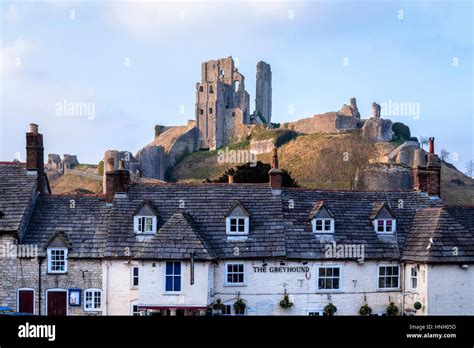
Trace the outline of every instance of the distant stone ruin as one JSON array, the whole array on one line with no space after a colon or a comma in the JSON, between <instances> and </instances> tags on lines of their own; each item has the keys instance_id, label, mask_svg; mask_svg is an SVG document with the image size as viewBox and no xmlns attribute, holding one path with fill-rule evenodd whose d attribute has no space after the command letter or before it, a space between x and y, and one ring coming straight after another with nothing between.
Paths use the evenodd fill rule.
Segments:
<instances>
[{"instance_id":1,"label":"distant stone ruin","mask_svg":"<svg viewBox=\"0 0 474 348\"><path fill-rule=\"evenodd\" d=\"M48 159L46 165L45 164L45 169L51 171L56 171L61 173L62 175L67 169L71 169L75 166L79 164L79 162L76 155L65 154L63 155L63 159L61 159L60 155L56 154L48 154Z\"/></svg>"},{"instance_id":2,"label":"distant stone ruin","mask_svg":"<svg viewBox=\"0 0 474 348\"><path fill-rule=\"evenodd\" d=\"M270 65L261 61L257 64L256 87L256 111L250 115L249 108L249 95L245 88L245 77L236 68L232 57L226 58L204 62L201 70L202 80L196 84L196 98L195 109L197 133L197 149L208 149L213 150L221 147L235 140L239 140L249 133L249 128L245 125L258 124L270 124L271 120L272 104L271 70Z\"/></svg>"}]
</instances>

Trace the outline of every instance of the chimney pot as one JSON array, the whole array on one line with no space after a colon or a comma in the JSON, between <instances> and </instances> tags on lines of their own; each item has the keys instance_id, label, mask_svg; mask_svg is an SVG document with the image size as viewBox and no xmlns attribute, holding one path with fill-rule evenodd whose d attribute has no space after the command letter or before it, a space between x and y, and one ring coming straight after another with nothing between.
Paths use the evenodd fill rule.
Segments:
<instances>
[{"instance_id":1,"label":"chimney pot","mask_svg":"<svg viewBox=\"0 0 474 348\"><path fill-rule=\"evenodd\" d=\"M29 125L29 133L33 133L37 134L39 130L39 128L37 124L32 123L30 124Z\"/></svg>"},{"instance_id":2,"label":"chimney pot","mask_svg":"<svg viewBox=\"0 0 474 348\"><path fill-rule=\"evenodd\" d=\"M283 175L283 171L279 168L278 158L277 147L275 146L273 150L272 165L272 169L269 171L270 183L269 182L272 192L272 194L277 195L281 194L282 186Z\"/></svg>"},{"instance_id":3,"label":"chimney pot","mask_svg":"<svg viewBox=\"0 0 474 348\"><path fill-rule=\"evenodd\" d=\"M429 140L429 152L430 154L434 154L434 137L430 137Z\"/></svg>"},{"instance_id":4,"label":"chimney pot","mask_svg":"<svg viewBox=\"0 0 474 348\"><path fill-rule=\"evenodd\" d=\"M234 182L234 175L228 174L228 182L229 184L233 184Z\"/></svg>"},{"instance_id":5,"label":"chimney pot","mask_svg":"<svg viewBox=\"0 0 474 348\"><path fill-rule=\"evenodd\" d=\"M44 157L43 138L42 134L38 133L38 125L34 124L30 124L29 129L30 132L26 132L26 167L27 171L36 172L37 178L37 191L41 193L47 193L44 169Z\"/></svg>"}]
</instances>

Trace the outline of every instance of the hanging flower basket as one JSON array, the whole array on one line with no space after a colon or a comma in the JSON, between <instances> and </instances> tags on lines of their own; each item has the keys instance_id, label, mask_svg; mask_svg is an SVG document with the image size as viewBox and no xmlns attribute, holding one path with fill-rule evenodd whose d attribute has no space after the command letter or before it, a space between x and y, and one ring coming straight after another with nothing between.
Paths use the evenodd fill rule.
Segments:
<instances>
[{"instance_id":1,"label":"hanging flower basket","mask_svg":"<svg viewBox=\"0 0 474 348\"><path fill-rule=\"evenodd\" d=\"M390 302L389 306L387 308L387 315L390 316L395 316L397 315L399 311L398 306L396 306L394 302Z\"/></svg>"},{"instance_id":2,"label":"hanging flower basket","mask_svg":"<svg viewBox=\"0 0 474 348\"><path fill-rule=\"evenodd\" d=\"M285 290L283 299L279 302L281 308L286 309L287 309L291 308L294 304L294 303L290 301L289 296L286 290Z\"/></svg>"},{"instance_id":3,"label":"hanging flower basket","mask_svg":"<svg viewBox=\"0 0 474 348\"><path fill-rule=\"evenodd\" d=\"M331 303L329 303L329 304L325 306L324 311L327 316L333 316L337 311L337 307Z\"/></svg>"},{"instance_id":4,"label":"hanging flower basket","mask_svg":"<svg viewBox=\"0 0 474 348\"><path fill-rule=\"evenodd\" d=\"M245 302L240 298L239 297L233 305L234 311L237 313L241 313L241 314L245 312L246 306Z\"/></svg>"},{"instance_id":5,"label":"hanging flower basket","mask_svg":"<svg viewBox=\"0 0 474 348\"><path fill-rule=\"evenodd\" d=\"M222 303L221 299L217 298L215 302L212 308L212 309L218 313L222 313L222 312L225 308L224 304Z\"/></svg>"},{"instance_id":6,"label":"hanging flower basket","mask_svg":"<svg viewBox=\"0 0 474 348\"><path fill-rule=\"evenodd\" d=\"M359 313L362 316L369 316L372 312L372 308L366 303L360 308Z\"/></svg>"},{"instance_id":7,"label":"hanging flower basket","mask_svg":"<svg viewBox=\"0 0 474 348\"><path fill-rule=\"evenodd\" d=\"M414 306L415 310L420 310L422 308L422 304L418 301L414 303Z\"/></svg>"}]
</instances>

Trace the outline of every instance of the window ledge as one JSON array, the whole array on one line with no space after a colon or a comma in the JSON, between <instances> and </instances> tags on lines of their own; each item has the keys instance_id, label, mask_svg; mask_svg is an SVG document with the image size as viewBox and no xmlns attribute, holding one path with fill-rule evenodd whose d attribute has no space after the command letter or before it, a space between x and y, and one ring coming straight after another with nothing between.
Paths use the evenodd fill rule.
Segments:
<instances>
[{"instance_id":1,"label":"window ledge","mask_svg":"<svg viewBox=\"0 0 474 348\"><path fill-rule=\"evenodd\" d=\"M162 294L165 296L178 296L182 295L182 292L166 292Z\"/></svg>"},{"instance_id":2,"label":"window ledge","mask_svg":"<svg viewBox=\"0 0 474 348\"><path fill-rule=\"evenodd\" d=\"M230 283L232 284L225 284L222 286L227 287L245 287L248 285L244 283L234 284Z\"/></svg>"}]
</instances>

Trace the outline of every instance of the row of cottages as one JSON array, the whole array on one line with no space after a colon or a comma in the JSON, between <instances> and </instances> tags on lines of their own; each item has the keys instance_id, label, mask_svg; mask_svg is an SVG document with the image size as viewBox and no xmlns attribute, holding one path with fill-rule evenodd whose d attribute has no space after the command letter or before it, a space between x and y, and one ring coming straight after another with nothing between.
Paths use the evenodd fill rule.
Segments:
<instances>
[{"instance_id":1,"label":"row of cottages","mask_svg":"<svg viewBox=\"0 0 474 348\"><path fill-rule=\"evenodd\" d=\"M329 191L281 187L282 180L275 150L269 184L202 184L196 185L130 182L130 172L120 169L106 173L106 193L102 195L51 195L43 167L43 142L36 125L27 134L27 163L0 163L0 305L39 315L321 315L335 306L337 315L356 315L366 303L375 315L384 315L391 301L405 315L474 314L474 207L444 207L439 197L440 166L434 151L428 154L428 166L417 168L418 190L409 192L375 192Z\"/></svg>"}]
</instances>

